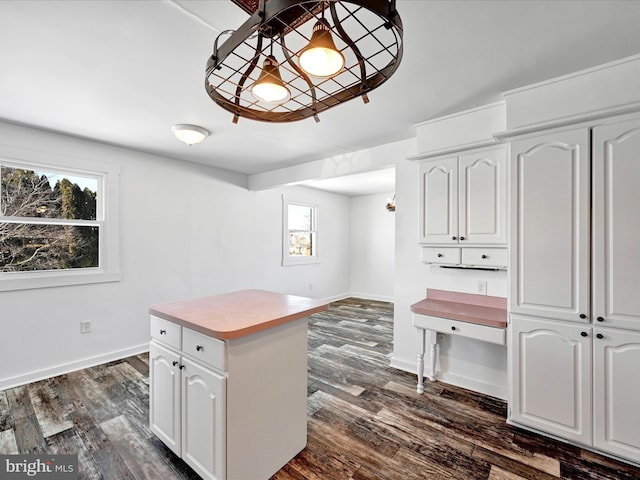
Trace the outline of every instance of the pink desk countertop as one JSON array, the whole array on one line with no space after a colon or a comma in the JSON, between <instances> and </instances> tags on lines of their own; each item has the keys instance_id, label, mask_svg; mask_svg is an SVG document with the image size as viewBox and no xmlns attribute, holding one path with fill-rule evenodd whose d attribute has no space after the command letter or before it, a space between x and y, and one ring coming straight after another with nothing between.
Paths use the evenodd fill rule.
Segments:
<instances>
[{"instance_id":1,"label":"pink desk countertop","mask_svg":"<svg viewBox=\"0 0 640 480\"><path fill-rule=\"evenodd\" d=\"M431 289L427 289L427 297L409 307L412 312L425 315L445 318L500 328L507 328L507 321L506 298L446 291Z\"/></svg>"},{"instance_id":2,"label":"pink desk countertop","mask_svg":"<svg viewBox=\"0 0 640 480\"><path fill-rule=\"evenodd\" d=\"M320 300L259 290L244 290L230 293L210 296L197 299L160 304L151 306L149 312L153 315L181 325L211 337L223 340L232 339L248 335L323 311L329 307L327 302Z\"/></svg>"}]
</instances>

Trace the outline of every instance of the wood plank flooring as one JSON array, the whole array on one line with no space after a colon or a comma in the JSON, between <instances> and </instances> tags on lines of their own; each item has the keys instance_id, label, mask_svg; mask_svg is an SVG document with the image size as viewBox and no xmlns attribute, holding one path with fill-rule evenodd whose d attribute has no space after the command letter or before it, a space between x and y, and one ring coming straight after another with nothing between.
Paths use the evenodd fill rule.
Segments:
<instances>
[{"instance_id":1,"label":"wood plank flooring","mask_svg":"<svg viewBox=\"0 0 640 480\"><path fill-rule=\"evenodd\" d=\"M271 480L405 480L418 479L546 480L559 478L577 480L640 480L640 469L581 449L509 426L505 422L506 404L500 400L441 383L426 382L424 395L415 394L415 376L388 367L392 346L393 304L352 298L332 303L328 311L311 316L309 324L308 446L275 475ZM0 453L78 453L81 479L199 479L197 475L157 439L148 429L148 356L144 354L0 392Z\"/></svg>"}]
</instances>

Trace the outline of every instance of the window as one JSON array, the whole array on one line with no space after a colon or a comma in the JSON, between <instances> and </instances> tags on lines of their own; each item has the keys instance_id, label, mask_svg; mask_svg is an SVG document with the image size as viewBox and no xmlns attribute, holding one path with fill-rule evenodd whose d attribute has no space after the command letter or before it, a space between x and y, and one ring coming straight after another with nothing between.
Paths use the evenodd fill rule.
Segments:
<instances>
[{"instance_id":1,"label":"window","mask_svg":"<svg viewBox=\"0 0 640 480\"><path fill-rule=\"evenodd\" d=\"M283 265L295 265L313 263L318 263L317 218L317 206L289 201L283 199L283 223L284 227L283 238Z\"/></svg>"},{"instance_id":2,"label":"window","mask_svg":"<svg viewBox=\"0 0 640 480\"><path fill-rule=\"evenodd\" d=\"M0 291L119 280L117 252L117 196L118 172L111 167L102 168L98 171L77 170L72 167L31 163L7 158L0 158Z\"/></svg>"}]
</instances>

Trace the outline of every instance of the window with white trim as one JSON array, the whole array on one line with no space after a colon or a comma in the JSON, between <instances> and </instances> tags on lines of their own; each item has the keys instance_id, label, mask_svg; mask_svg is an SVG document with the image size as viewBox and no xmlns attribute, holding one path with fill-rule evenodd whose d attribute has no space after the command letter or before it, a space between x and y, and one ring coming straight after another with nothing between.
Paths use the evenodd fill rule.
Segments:
<instances>
[{"instance_id":1,"label":"window with white trim","mask_svg":"<svg viewBox=\"0 0 640 480\"><path fill-rule=\"evenodd\" d=\"M317 229L318 221L318 209L317 205L288 201L283 198L283 265L296 265L314 263L319 263L318 254L318 233Z\"/></svg>"},{"instance_id":2,"label":"window with white trim","mask_svg":"<svg viewBox=\"0 0 640 480\"><path fill-rule=\"evenodd\" d=\"M0 291L111 281L120 280L117 255L117 210L118 170L110 167L95 171L35 163L0 157Z\"/></svg>"}]
</instances>

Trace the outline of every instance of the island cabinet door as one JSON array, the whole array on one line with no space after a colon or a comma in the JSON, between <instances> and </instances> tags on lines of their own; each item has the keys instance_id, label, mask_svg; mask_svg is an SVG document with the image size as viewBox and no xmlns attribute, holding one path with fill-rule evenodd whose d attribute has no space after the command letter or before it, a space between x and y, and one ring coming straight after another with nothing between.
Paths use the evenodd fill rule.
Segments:
<instances>
[{"instance_id":1,"label":"island cabinet door","mask_svg":"<svg viewBox=\"0 0 640 480\"><path fill-rule=\"evenodd\" d=\"M180 358L178 354L167 349L152 341L150 345L150 404L149 408L150 420L150 428L176 455L181 456L181 451L180 386Z\"/></svg>"},{"instance_id":2,"label":"island cabinet door","mask_svg":"<svg viewBox=\"0 0 640 480\"><path fill-rule=\"evenodd\" d=\"M182 458L189 465L202 477L209 480L221 480L226 478L226 459L225 446L226 430L225 426L226 415L225 408L226 386L226 378L183 357L182 364L182 417L183 421L182 442Z\"/></svg>"},{"instance_id":3,"label":"island cabinet door","mask_svg":"<svg viewBox=\"0 0 640 480\"><path fill-rule=\"evenodd\" d=\"M638 379L638 369L640 365L640 333L612 329L596 328L594 342L594 414L595 421L594 442L596 448L640 463L640 411L638 399L640 398L640 383Z\"/></svg>"},{"instance_id":4,"label":"island cabinet door","mask_svg":"<svg viewBox=\"0 0 640 480\"><path fill-rule=\"evenodd\" d=\"M511 367L512 371L510 417L512 421L570 440L584 444L591 444L591 328L562 322L546 321L512 314L511 333Z\"/></svg>"}]
</instances>

